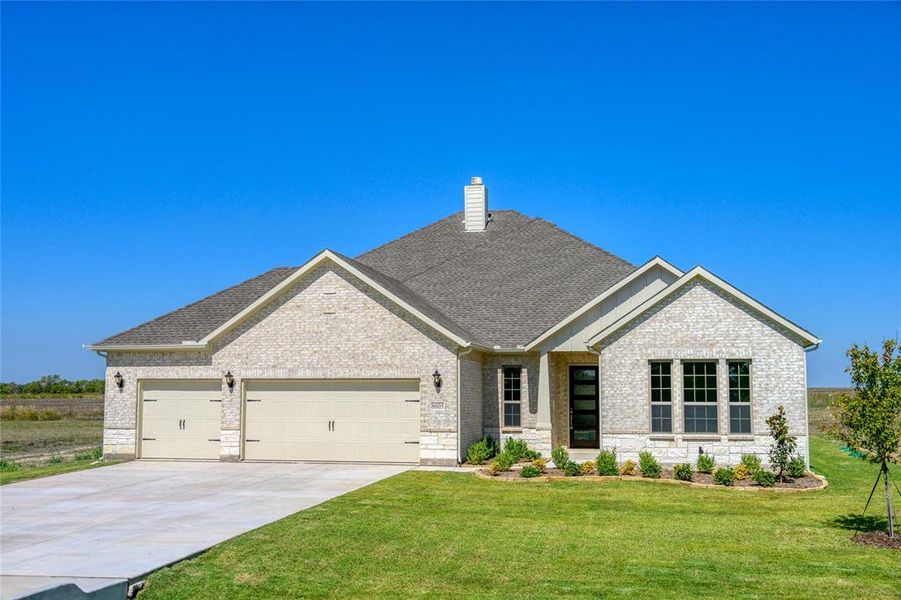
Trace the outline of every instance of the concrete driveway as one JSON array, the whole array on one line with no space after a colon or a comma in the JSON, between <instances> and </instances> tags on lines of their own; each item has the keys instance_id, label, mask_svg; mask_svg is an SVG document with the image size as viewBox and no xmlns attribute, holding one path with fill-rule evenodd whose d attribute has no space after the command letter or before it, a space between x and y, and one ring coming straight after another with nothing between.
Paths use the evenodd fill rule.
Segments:
<instances>
[{"instance_id":1,"label":"concrete driveway","mask_svg":"<svg viewBox=\"0 0 901 600\"><path fill-rule=\"evenodd\" d=\"M6 599L69 582L75 582L84 590L107 590L96 597L123 597L126 583L138 580L151 571L193 555L227 539L408 469L404 466L384 465L174 462L138 461L3 486L0 490L0 597Z\"/></svg>"}]
</instances>

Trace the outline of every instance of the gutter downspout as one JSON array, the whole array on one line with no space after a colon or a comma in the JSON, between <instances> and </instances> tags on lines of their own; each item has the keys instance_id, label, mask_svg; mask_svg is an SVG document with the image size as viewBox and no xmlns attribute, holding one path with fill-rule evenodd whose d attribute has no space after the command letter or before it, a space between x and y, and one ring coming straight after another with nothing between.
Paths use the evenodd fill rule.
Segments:
<instances>
[{"instance_id":1,"label":"gutter downspout","mask_svg":"<svg viewBox=\"0 0 901 600\"><path fill-rule=\"evenodd\" d=\"M586 344L587 351L598 356L598 383L597 381L598 389L598 439L599 447L602 451L604 449L603 440L603 425L604 425L602 409L601 379L600 356L600 351Z\"/></svg>"},{"instance_id":2,"label":"gutter downspout","mask_svg":"<svg viewBox=\"0 0 901 600\"><path fill-rule=\"evenodd\" d=\"M806 397L807 391L807 364L805 356L804 368L805 390L804 406L805 410L805 429L806 443L807 445L805 458L807 468L810 468L810 449L809 404L808 398ZM817 350L822 342L818 340L816 343L803 349L805 354Z\"/></svg>"},{"instance_id":3,"label":"gutter downspout","mask_svg":"<svg viewBox=\"0 0 901 600\"><path fill-rule=\"evenodd\" d=\"M470 345L466 350L461 352L458 348L457 355L457 379L456 383L457 395L456 418L457 430L458 464L462 464L463 460L462 439L462 434L461 427L462 421L461 400L462 396L461 373L461 358L474 350Z\"/></svg>"}]
</instances>

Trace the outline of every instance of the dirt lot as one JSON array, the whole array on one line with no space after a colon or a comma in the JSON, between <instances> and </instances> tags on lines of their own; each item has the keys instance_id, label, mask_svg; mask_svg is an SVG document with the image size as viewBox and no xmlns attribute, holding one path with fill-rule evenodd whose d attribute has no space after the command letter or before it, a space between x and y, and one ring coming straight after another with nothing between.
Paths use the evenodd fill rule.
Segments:
<instances>
[{"instance_id":1,"label":"dirt lot","mask_svg":"<svg viewBox=\"0 0 901 600\"><path fill-rule=\"evenodd\" d=\"M100 446L102 439L103 400L97 399L69 399L52 398L48 399L16 399L0 401L0 407L16 406L31 407L40 411L52 409L64 417L58 420L3 420L0 425L0 454L4 459L18 461L24 458L66 453Z\"/></svg>"}]
</instances>

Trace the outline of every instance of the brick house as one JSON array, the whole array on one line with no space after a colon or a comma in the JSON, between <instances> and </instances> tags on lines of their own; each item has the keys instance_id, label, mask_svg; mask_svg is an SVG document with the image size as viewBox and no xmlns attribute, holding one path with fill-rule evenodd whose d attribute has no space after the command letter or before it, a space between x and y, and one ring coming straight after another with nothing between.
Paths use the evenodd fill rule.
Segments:
<instances>
[{"instance_id":1,"label":"brick house","mask_svg":"<svg viewBox=\"0 0 901 600\"><path fill-rule=\"evenodd\" d=\"M599 448L615 447L622 458L633 458L647 448L664 463L693 461L701 448L725 463L736 463L743 451L764 455L769 444L764 420L783 404L801 452L807 456L806 352L821 343L816 337L700 266L684 272L657 256L638 267L542 220L509 210L488 212L488 191L478 177L464 191L464 210L352 259L326 249L300 267L278 268L90 346L106 359L104 451L107 456L174 459L360 461L455 464L464 458L467 446L485 435L522 438L544 453L561 444L577 456L594 456Z\"/></svg>"}]
</instances>

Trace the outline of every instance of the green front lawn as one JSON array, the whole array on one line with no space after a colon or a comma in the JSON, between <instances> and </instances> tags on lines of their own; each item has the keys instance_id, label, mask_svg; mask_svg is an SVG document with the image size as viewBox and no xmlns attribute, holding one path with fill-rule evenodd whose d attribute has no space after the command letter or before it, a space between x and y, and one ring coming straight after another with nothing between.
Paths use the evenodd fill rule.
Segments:
<instances>
[{"instance_id":1,"label":"green front lawn","mask_svg":"<svg viewBox=\"0 0 901 600\"><path fill-rule=\"evenodd\" d=\"M27 466L19 465L14 470L10 470L5 467L0 468L0 486L21 481L45 477L115 464L123 461L108 461L98 462L94 457L85 459L66 460L62 462L45 462L40 464Z\"/></svg>"},{"instance_id":2,"label":"green front lawn","mask_svg":"<svg viewBox=\"0 0 901 600\"><path fill-rule=\"evenodd\" d=\"M151 575L140 598L427 597L523 598L620 596L635 597L771 597L898 598L901 594L901 552L853 545L848 522L862 507L877 472L872 467L841 453L831 441L813 439L813 468L830 480L829 490L803 493L748 492L726 489L699 489L640 482L564 482L517 484L480 480L469 474L408 472L302 512L219 545L202 556ZM869 510L884 516L881 503Z\"/></svg>"}]
</instances>

